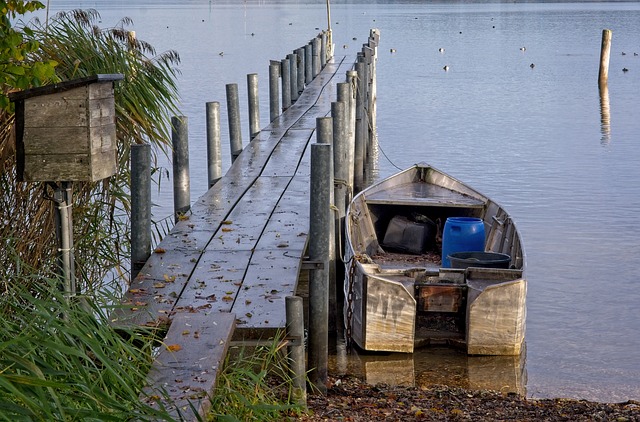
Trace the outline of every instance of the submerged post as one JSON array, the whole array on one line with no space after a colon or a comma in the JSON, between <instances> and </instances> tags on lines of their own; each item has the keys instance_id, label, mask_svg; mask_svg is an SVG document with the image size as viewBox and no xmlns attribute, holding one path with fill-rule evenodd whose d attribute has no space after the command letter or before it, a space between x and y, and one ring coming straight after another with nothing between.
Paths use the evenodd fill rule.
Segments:
<instances>
[{"instance_id":1,"label":"submerged post","mask_svg":"<svg viewBox=\"0 0 640 422\"><path fill-rule=\"evenodd\" d=\"M242 141L240 117L240 110L238 89L238 85L234 83L226 85L227 106L230 141L231 158L233 163L242 151Z\"/></svg>"},{"instance_id":2,"label":"submerged post","mask_svg":"<svg viewBox=\"0 0 640 422\"><path fill-rule=\"evenodd\" d=\"M151 149L150 144L135 144L131 145L131 280L134 279L145 264L149 257L151 252Z\"/></svg>"},{"instance_id":3,"label":"submerged post","mask_svg":"<svg viewBox=\"0 0 640 422\"><path fill-rule=\"evenodd\" d=\"M269 94L270 102L269 106L270 114L270 122L274 121L278 117L280 113L279 98L279 88L280 62L272 62L269 66Z\"/></svg>"},{"instance_id":4,"label":"submerged post","mask_svg":"<svg viewBox=\"0 0 640 422\"><path fill-rule=\"evenodd\" d=\"M188 118L185 116L174 116L172 119L172 135L173 157L173 174L174 178L173 182L174 194L174 213L175 221L178 222L179 216L189 211L190 207L190 190L189 167L188 132Z\"/></svg>"},{"instance_id":5,"label":"submerged post","mask_svg":"<svg viewBox=\"0 0 640 422\"><path fill-rule=\"evenodd\" d=\"M258 77L257 73L247 74L248 98L249 126L250 139L253 139L260 131L259 102L258 81Z\"/></svg>"},{"instance_id":6,"label":"submerged post","mask_svg":"<svg viewBox=\"0 0 640 422\"><path fill-rule=\"evenodd\" d=\"M599 85L607 84L608 80L608 72L610 57L610 52L612 36L612 31L608 29L604 29L602 33L601 52L600 60L599 79Z\"/></svg>"},{"instance_id":7,"label":"submerged post","mask_svg":"<svg viewBox=\"0 0 640 422\"><path fill-rule=\"evenodd\" d=\"M328 270L329 258L329 249L330 194L331 186L327 177L330 172L330 165L332 157L332 149L330 144L317 144L311 144L311 171L310 206L309 259L313 262L322 263L322 268L311 270L309 282L309 370L309 380L321 393L326 394L327 389L326 384L328 376L328 317L329 295L329 274Z\"/></svg>"},{"instance_id":8,"label":"submerged post","mask_svg":"<svg viewBox=\"0 0 640 422\"><path fill-rule=\"evenodd\" d=\"M291 371L293 375L293 392L296 402L302 405L306 405L306 372L305 357L304 334L304 318L303 299L298 296L290 296L285 298L286 326L286 337L289 341L288 351Z\"/></svg>"},{"instance_id":9,"label":"submerged post","mask_svg":"<svg viewBox=\"0 0 640 422\"><path fill-rule=\"evenodd\" d=\"M208 188L212 187L222 176L222 163L221 140L220 117L220 103L216 101L217 102L206 102L206 126L208 174Z\"/></svg>"}]
</instances>

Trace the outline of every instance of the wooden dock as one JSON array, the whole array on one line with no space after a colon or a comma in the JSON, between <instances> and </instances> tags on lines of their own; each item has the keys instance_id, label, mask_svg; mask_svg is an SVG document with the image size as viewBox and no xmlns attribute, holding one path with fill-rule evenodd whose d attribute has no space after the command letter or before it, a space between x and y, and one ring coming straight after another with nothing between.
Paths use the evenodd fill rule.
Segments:
<instances>
[{"instance_id":1,"label":"wooden dock","mask_svg":"<svg viewBox=\"0 0 640 422\"><path fill-rule=\"evenodd\" d=\"M204 195L193 204L189 213L182 218L156 248L126 293L125 305L111 316L115 327L151 327L166 331L164 343L149 375L145 399L165 403L174 403L173 413L178 418L195 419L194 413L205 415L210 402L206 398L214 389L217 372L222 365L229 342L233 339L269 337L286 326L285 297L295 295L308 240L309 220L310 146L315 139L316 118L330 116L331 104L337 97L337 83L344 82L346 72L353 69L354 58L341 57L332 59L304 90L295 103L255 137L234 162L226 174Z\"/></svg>"}]
</instances>

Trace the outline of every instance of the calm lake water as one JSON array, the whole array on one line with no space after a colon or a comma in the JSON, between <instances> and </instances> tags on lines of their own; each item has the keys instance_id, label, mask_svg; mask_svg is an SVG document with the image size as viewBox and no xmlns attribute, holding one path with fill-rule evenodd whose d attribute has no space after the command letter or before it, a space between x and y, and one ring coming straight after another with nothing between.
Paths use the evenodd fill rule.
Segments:
<instances>
[{"instance_id":1,"label":"calm lake water","mask_svg":"<svg viewBox=\"0 0 640 422\"><path fill-rule=\"evenodd\" d=\"M332 5L331 18L337 55L357 52L373 27L381 29L378 68L378 132L380 148L375 177L387 176L418 161L426 161L464 181L504 205L518 223L528 256L527 363L515 362L515 372L527 373L521 380L529 397L570 397L604 401L640 400L640 280L636 274L640 247L640 55L640 3L445 3L410 1L346 2ZM259 73L262 127L268 123L268 63L307 43L327 22L325 1L166 1L137 0L51 1L51 11L94 8L101 13L103 26L114 26L121 17L132 17L137 36L161 50L176 49L182 58L180 84L183 113L189 117L192 202L206 191L205 101L222 102L223 134L226 134L225 83L239 83L241 98L246 98L246 73ZM387 355L415 370L409 382L473 384L472 378L487 378L485 360L469 359L451 350L425 350L415 359ZM603 125L601 102L597 84L601 33L606 27L614 32L609 81L610 126ZM338 368L359 368L375 381L377 360L360 356L347 363L337 360ZM170 183L157 196L156 218L172 213ZM490 373L513 372L513 362L489 363ZM225 169L229 166L227 139L224 135ZM247 144L248 122L243 115L243 136Z\"/></svg>"}]
</instances>

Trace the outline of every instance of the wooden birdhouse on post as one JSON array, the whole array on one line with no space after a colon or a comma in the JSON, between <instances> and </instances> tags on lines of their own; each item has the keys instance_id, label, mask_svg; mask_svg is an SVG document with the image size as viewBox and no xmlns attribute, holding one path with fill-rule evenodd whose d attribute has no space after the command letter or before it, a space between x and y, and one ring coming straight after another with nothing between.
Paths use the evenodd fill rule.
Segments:
<instances>
[{"instance_id":1,"label":"wooden birdhouse on post","mask_svg":"<svg viewBox=\"0 0 640 422\"><path fill-rule=\"evenodd\" d=\"M97 181L113 175L116 171L116 143L115 110L113 82L124 77L119 74L102 74L26 90L10 94L10 98L16 105L16 147L18 179L25 182L46 181Z\"/></svg>"},{"instance_id":2,"label":"wooden birdhouse on post","mask_svg":"<svg viewBox=\"0 0 640 422\"><path fill-rule=\"evenodd\" d=\"M61 287L69 301L76 294L75 271L73 247L72 200L72 181L94 182L115 175L117 168L116 118L113 82L124 78L121 74L101 74L12 93L8 96L15 104L17 178L21 182L46 182L55 189L51 199L55 204L56 233L58 244L58 256L60 272L65 284Z\"/></svg>"}]
</instances>

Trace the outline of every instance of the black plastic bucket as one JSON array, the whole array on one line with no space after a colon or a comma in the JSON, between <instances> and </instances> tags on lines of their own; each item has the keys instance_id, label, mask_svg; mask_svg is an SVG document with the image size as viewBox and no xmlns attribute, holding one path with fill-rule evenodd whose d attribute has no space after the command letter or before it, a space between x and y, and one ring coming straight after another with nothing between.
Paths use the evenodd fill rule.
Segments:
<instances>
[{"instance_id":1,"label":"black plastic bucket","mask_svg":"<svg viewBox=\"0 0 640 422\"><path fill-rule=\"evenodd\" d=\"M470 252L458 252L450 254L448 258L451 264L451 268L463 269L469 267L497 268L508 269L510 265L511 257L506 254L478 251L474 251Z\"/></svg>"}]
</instances>

